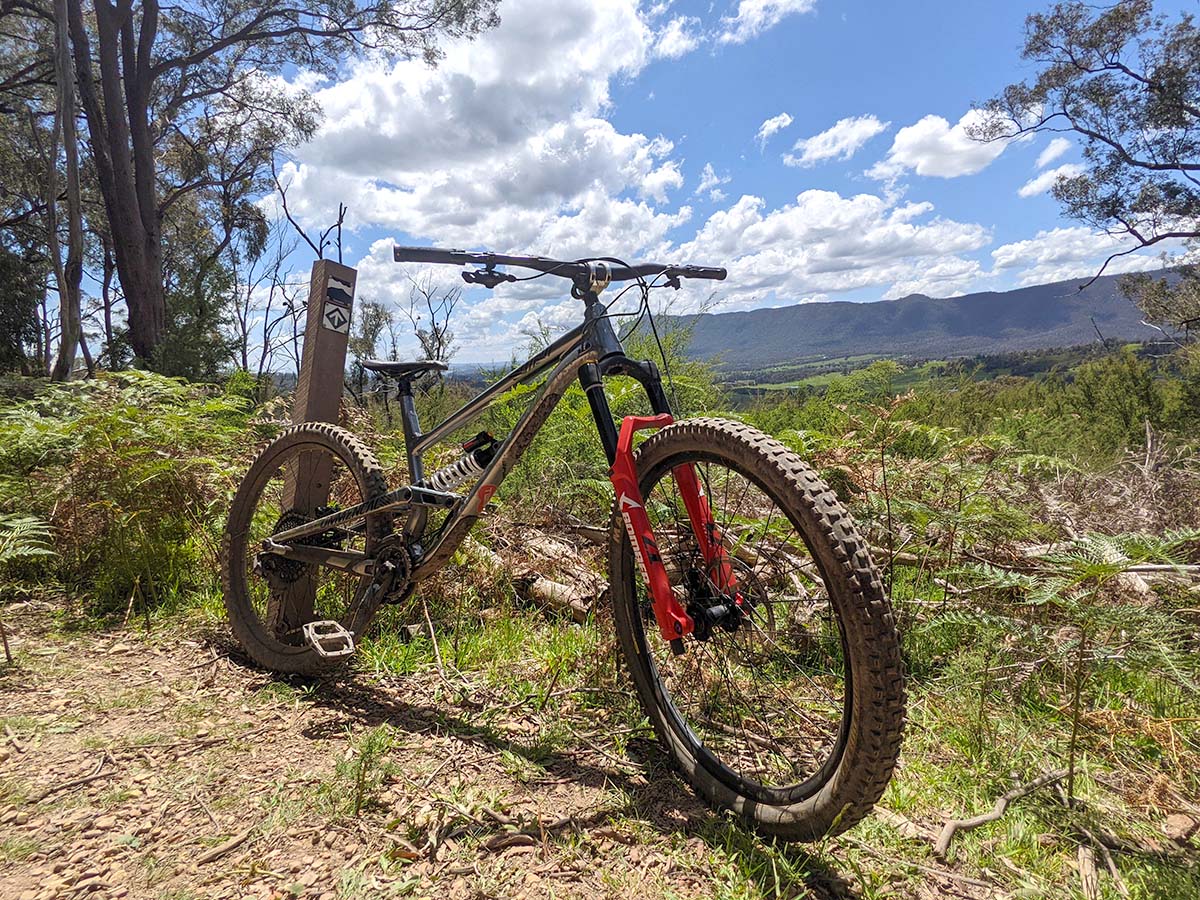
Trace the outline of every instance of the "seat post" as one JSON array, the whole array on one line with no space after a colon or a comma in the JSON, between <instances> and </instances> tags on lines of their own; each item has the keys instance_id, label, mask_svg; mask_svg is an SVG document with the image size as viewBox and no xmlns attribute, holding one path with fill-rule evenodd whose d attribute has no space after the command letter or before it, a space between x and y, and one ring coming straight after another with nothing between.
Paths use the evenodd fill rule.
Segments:
<instances>
[{"instance_id":1,"label":"seat post","mask_svg":"<svg viewBox=\"0 0 1200 900\"><path fill-rule=\"evenodd\" d=\"M406 453L411 483L416 484L424 478L422 459L412 451L421 436L418 414L416 410L411 378L397 378L397 391L405 440Z\"/></svg>"}]
</instances>

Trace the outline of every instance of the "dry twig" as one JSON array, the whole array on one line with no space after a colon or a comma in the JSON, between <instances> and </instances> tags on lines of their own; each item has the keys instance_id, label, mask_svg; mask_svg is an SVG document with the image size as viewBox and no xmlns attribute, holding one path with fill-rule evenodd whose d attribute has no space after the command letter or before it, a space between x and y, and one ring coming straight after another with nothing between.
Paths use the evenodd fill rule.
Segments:
<instances>
[{"instance_id":1,"label":"dry twig","mask_svg":"<svg viewBox=\"0 0 1200 900\"><path fill-rule=\"evenodd\" d=\"M999 819L1011 803L1041 788L1061 781L1068 773L1066 769L1058 769L1044 774L1027 783L1014 788L1001 795L990 812L968 819L947 821L942 830L934 847L935 856L944 859L956 832L962 830L970 830Z\"/></svg>"},{"instance_id":2,"label":"dry twig","mask_svg":"<svg viewBox=\"0 0 1200 900\"><path fill-rule=\"evenodd\" d=\"M222 843L201 854L196 860L197 865L202 865L215 860L235 849L246 841L252 834L256 826L251 826Z\"/></svg>"},{"instance_id":3,"label":"dry twig","mask_svg":"<svg viewBox=\"0 0 1200 900\"><path fill-rule=\"evenodd\" d=\"M1080 844L1077 851L1077 864L1081 882L1081 890L1086 900L1099 900L1099 881L1095 863L1095 855L1091 846L1087 844Z\"/></svg>"},{"instance_id":4,"label":"dry twig","mask_svg":"<svg viewBox=\"0 0 1200 900\"><path fill-rule=\"evenodd\" d=\"M115 774L115 770L106 772L102 771L106 763L112 759L108 753L104 751L94 771L88 775L65 782L50 788L37 797L33 802L38 803L59 792L74 789L104 778L110 777Z\"/></svg>"}]
</instances>

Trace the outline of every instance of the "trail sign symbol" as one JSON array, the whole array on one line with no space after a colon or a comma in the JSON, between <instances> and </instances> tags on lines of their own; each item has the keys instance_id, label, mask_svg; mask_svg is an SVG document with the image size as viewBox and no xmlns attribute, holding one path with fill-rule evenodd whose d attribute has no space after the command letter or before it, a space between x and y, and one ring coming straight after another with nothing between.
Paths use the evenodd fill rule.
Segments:
<instances>
[{"instance_id":1,"label":"trail sign symbol","mask_svg":"<svg viewBox=\"0 0 1200 900\"><path fill-rule=\"evenodd\" d=\"M327 281L326 296L328 302L336 303L346 307L351 307L353 300L354 287L350 282L335 276L330 276Z\"/></svg>"},{"instance_id":2,"label":"trail sign symbol","mask_svg":"<svg viewBox=\"0 0 1200 900\"><path fill-rule=\"evenodd\" d=\"M349 311L346 307L332 303L326 303L322 317L324 327L339 333L348 333L350 321Z\"/></svg>"}]
</instances>

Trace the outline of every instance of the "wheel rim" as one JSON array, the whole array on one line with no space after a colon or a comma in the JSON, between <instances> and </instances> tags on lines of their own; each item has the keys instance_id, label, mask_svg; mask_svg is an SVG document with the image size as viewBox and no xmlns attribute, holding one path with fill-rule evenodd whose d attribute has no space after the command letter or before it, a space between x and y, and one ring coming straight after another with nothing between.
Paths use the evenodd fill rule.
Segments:
<instances>
[{"instance_id":1,"label":"wheel rim","mask_svg":"<svg viewBox=\"0 0 1200 900\"><path fill-rule=\"evenodd\" d=\"M688 636L683 656L675 656L661 637L644 583L635 577L638 637L669 726L710 773L747 796L770 804L793 803L812 795L825 783L844 751L851 705L851 671L841 622L831 598L827 574L797 525L762 481L731 461L710 453L676 454L645 473L642 489L655 538L679 600L700 621L721 595L698 550L672 469L685 463L694 465L750 614L739 619L735 631L716 625L703 640Z\"/></svg>"},{"instance_id":2,"label":"wheel rim","mask_svg":"<svg viewBox=\"0 0 1200 900\"><path fill-rule=\"evenodd\" d=\"M241 559L229 561L242 584L253 630L276 651L292 653L312 652L302 637L302 625L311 621L334 620L353 630L368 579L350 572L288 560L262 553L263 541L272 535L338 509L344 509L364 501L367 493L354 465L339 454L321 444L302 443L284 449L257 473L240 521L233 524ZM306 539L304 543L371 554L376 541L375 527L370 520Z\"/></svg>"}]
</instances>

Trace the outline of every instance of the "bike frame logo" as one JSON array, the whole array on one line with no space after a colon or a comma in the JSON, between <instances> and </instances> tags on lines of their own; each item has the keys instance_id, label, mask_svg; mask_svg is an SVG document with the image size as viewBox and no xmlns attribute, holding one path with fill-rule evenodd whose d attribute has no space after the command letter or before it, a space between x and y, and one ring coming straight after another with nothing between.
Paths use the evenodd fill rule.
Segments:
<instances>
[{"instance_id":1,"label":"bike frame logo","mask_svg":"<svg viewBox=\"0 0 1200 900\"><path fill-rule=\"evenodd\" d=\"M657 548L652 539L646 537L646 545L643 551L642 543L627 508L641 508L641 505L622 493L619 500L619 506L622 518L633 549L635 562L644 580L649 583L649 577L643 557L644 551L652 559L657 558Z\"/></svg>"}]
</instances>

